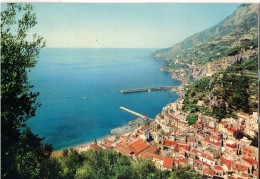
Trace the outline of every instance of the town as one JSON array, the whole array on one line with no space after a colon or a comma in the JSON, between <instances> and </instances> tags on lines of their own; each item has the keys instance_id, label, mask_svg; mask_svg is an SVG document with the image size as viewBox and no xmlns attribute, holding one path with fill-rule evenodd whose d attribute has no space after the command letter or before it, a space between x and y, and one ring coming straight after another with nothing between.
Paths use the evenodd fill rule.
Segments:
<instances>
[{"instance_id":1,"label":"town","mask_svg":"<svg viewBox=\"0 0 260 179\"><path fill-rule=\"evenodd\" d=\"M212 117L204 115L198 111L198 121L190 126L186 120L188 114L182 111L183 103L184 100L182 98L172 103L168 104L156 118L148 125L142 125L133 131L117 137L113 136L105 139L100 142L96 141L83 150L91 148L100 148L104 150L110 149L134 159L150 159L160 170L171 170L175 168L183 167L187 166L191 168L202 176L209 178L228 178L232 179L245 178L258 178L258 148L253 146L251 140L244 136L240 139L235 138L237 131L241 131L252 138L258 136L258 113L255 112L251 115L244 113L237 113L237 119L230 118L219 120Z\"/></svg>"}]
</instances>

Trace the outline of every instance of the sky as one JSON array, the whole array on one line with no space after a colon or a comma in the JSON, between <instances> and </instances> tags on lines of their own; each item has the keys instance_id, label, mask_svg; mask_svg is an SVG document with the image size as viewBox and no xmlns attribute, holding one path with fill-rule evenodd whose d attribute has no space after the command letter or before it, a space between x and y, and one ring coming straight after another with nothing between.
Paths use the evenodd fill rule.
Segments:
<instances>
[{"instance_id":1,"label":"sky","mask_svg":"<svg viewBox=\"0 0 260 179\"><path fill-rule=\"evenodd\" d=\"M41 3L35 3L34 5L38 23L29 33L36 33L44 37L47 42L47 47L66 48L165 48L174 45L189 36L215 25L229 15L231 15L240 4L216 4L212 3L208 4L188 4L166 3L162 4L154 3L133 3L129 4L123 3L100 3L96 4L92 3L79 4L67 3L51 3L47 4Z\"/></svg>"}]
</instances>

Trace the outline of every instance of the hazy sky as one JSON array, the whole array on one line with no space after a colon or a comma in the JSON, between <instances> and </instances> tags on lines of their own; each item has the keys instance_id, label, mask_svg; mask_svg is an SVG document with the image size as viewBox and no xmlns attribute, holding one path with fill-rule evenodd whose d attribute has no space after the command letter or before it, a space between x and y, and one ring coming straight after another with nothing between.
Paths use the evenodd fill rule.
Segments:
<instances>
[{"instance_id":1,"label":"hazy sky","mask_svg":"<svg viewBox=\"0 0 260 179\"><path fill-rule=\"evenodd\" d=\"M239 4L122 4L95 4L91 3L87 4L74 4L68 3L66 4L34 4L37 17L38 23L32 30L46 39L47 43L47 47L62 47L113 48L162 48L171 46L178 42L195 33L208 28L216 24L235 11Z\"/></svg>"}]
</instances>

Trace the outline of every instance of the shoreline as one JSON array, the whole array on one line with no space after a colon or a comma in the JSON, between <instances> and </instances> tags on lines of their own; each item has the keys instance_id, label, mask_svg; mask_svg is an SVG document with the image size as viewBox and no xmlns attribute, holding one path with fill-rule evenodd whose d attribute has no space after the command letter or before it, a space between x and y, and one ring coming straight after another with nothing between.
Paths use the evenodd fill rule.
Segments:
<instances>
[{"instance_id":1,"label":"shoreline","mask_svg":"<svg viewBox=\"0 0 260 179\"><path fill-rule=\"evenodd\" d=\"M155 119L149 121L149 120L142 118L140 118L140 117L136 119L131 121L128 121L127 124L114 128L109 131L111 133L109 134L104 136L96 139L98 142L108 141L110 139L115 140L122 135L133 131L139 127L139 126L143 125L147 122L151 122ZM64 149L68 149L71 148L76 149L79 151L84 151L88 150L93 143L95 139L93 141L85 142L81 144L76 144L72 146L67 147L57 150L52 151L55 153L59 153L63 151ZM184 94L184 91L179 88L182 88L186 84L184 80L185 79L178 79L174 78L171 74L171 78L179 81L183 83L182 84L178 86L176 86L176 88L171 90L172 93L175 93L180 96L176 101L180 99L181 99ZM161 68L160 71L164 71L170 73L172 73L171 72Z\"/></svg>"}]
</instances>

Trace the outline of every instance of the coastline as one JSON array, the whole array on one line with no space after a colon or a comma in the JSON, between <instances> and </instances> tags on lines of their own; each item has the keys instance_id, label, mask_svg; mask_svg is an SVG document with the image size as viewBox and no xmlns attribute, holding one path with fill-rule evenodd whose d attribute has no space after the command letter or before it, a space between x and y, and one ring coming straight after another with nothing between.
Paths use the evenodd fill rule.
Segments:
<instances>
[{"instance_id":1,"label":"coastline","mask_svg":"<svg viewBox=\"0 0 260 179\"><path fill-rule=\"evenodd\" d=\"M117 140L120 136L127 133L132 132L139 127L147 122L151 122L155 119L150 120L144 119L146 118L140 118L140 117L136 119L131 121L130 121L126 124L110 130L110 134L104 136L99 138L96 138L97 142L100 143L106 141L113 141ZM89 141L81 144L77 144L67 147L57 150L53 151L54 155L56 154L57 152L59 156L63 150L71 148L76 149L79 151L85 151L91 148L91 146L94 142L95 138L93 141ZM185 84L186 84L184 79L178 78L171 75L171 78L179 81L183 83L170 91L173 93L175 93L180 96L179 97L179 98L175 100L177 101L182 98L182 97L184 94L184 89L183 91ZM164 71L170 73L172 73L169 71L161 68L160 71Z\"/></svg>"}]
</instances>

